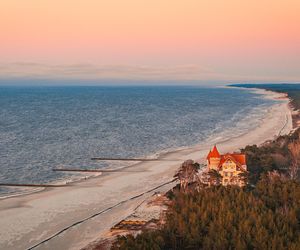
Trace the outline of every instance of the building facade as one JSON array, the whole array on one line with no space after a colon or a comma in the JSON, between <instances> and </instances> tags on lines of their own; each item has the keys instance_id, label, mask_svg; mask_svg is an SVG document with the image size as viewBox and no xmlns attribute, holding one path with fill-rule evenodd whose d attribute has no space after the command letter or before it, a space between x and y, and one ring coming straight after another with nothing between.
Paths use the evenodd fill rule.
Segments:
<instances>
[{"instance_id":1,"label":"building facade","mask_svg":"<svg viewBox=\"0 0 300 250\"><path fill-rule=\"evenodd\" d=\"M207 161L208 171L211 170L215 170L221 175L222 179L222 185L226 186L229 185L233 185L244 186L245 184L244 178L241 177L243 173L247 173L246 157L245 154L236 153L230 154L229 153L222 155L219 152L216 146L214 146L212 150L209 153L207 157Z\"/></svg>"}]
</instances>

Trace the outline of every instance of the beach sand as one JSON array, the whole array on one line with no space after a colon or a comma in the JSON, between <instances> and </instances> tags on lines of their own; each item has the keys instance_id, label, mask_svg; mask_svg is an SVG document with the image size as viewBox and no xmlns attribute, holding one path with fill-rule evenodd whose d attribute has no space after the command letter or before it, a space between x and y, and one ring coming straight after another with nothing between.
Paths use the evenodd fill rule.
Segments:
<instances>
[{"instance_id":1,"label":"beach sand","mask_svg":"<svg viewBox=\"0 0 300 250\"><path fill-rule=\"evenodd\" d=\"M43 191L0 200L0 249L27 249L38 244L35 249L80 249L91 242L104 236L110 228L131 214L137 206L157 191L164 192L170 189L175 183L169 183L177 169L184 160L191 159L203 162L212 144L203 144L177 150L159 155L159 158L165 161L144 162L125 168L123 172L106 173L100 176L83 181L72 183L60 188L47 188ZM233 137L229 140L218 143L218 147L221 152L233 152L247 145L258 144L273 139L280 134L288 134L292 129L291 109L289 107L289 100L283 94L260 90L256 90L267 98L281 98L282 102L271 107L266 117L262 120L257 128L239 137ZM39 243L51 237L51 239L39 245ZM169 184L161 186L164 182Z\"/></svg>"}]
</instances>

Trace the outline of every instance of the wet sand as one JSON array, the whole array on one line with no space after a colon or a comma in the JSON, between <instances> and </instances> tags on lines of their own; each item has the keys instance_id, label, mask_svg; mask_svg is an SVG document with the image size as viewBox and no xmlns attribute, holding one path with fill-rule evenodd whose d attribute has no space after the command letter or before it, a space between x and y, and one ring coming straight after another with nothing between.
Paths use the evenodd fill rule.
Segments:
<instances>
[{"instance_id":1,"label":"wet sand","mask_svg":"<svg viewBox=\"0 0 300 250\"><path fill-rule=\"evenodd\" d=\"M203 162L208 151L212 145L204 144L163 153L158 157L165 161L151 161L138 163L126 168L124 172L105 173L100 176L82 181L69 184L65 187L59 188L47 188L40 192L8 198L0 201L0 249L27 249L33 246L37 249L79 249L105 234L111 227L132 213L135 208L144 200L158 191L168 191L175 183L169 183L177 169L184 160L191 159ZM271 107L266 117L261 121L259 126L243 135L218 143L218 147L221 152L232 152L250 144L260 144L268 140L273 139L280 134L288 134L292 129L292 122L291 111L288 104L289 100L281 94L260 90L256 90L269 98L281 98L282 102Z\"/></svg>"}]
</instances>

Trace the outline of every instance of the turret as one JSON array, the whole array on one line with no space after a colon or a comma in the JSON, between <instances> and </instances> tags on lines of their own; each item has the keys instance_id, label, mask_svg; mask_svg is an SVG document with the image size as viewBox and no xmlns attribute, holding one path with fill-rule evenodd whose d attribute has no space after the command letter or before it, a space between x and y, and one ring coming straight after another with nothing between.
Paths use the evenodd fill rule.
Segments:
<instances>
[{"instance_id":1,"label":"turret","mask_svg":"<svg viewBox=\"0 0 300 250\"><path fill-rule=\"evenodd\" d=\"M209 170L211 169L218 170L219 165L221 160L221 156L216 146L216 144L211 151L209 153L207 157L208 164L208 168Z\"/></svg>"}]
</instances>

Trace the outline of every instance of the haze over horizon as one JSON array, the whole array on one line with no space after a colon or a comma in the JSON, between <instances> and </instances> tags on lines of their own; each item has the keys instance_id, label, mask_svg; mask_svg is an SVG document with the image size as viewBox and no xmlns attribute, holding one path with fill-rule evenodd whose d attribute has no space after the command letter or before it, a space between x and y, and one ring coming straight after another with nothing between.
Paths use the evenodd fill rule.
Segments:
<instances>
[{"instance_id":1,"label":"haze over horizon","mask_svg":"<svg viewBox=\"0 0 300 250\"><path fill-rule=\"evenodd\" d=\"M79 0L75 2L68 0L29 0L25 1L3 0L0 4L0 28L1 32L0 53L0 79L56 79L67 80L71 79L96 81L106 79L144 81L192 81L218 83L247 82L300 82L300 2L296 0L259 1L219 0L189 0L185 1L173 0L164 0L140 1L136 0L116 1Z\"/></svg>"}]
</instances>

